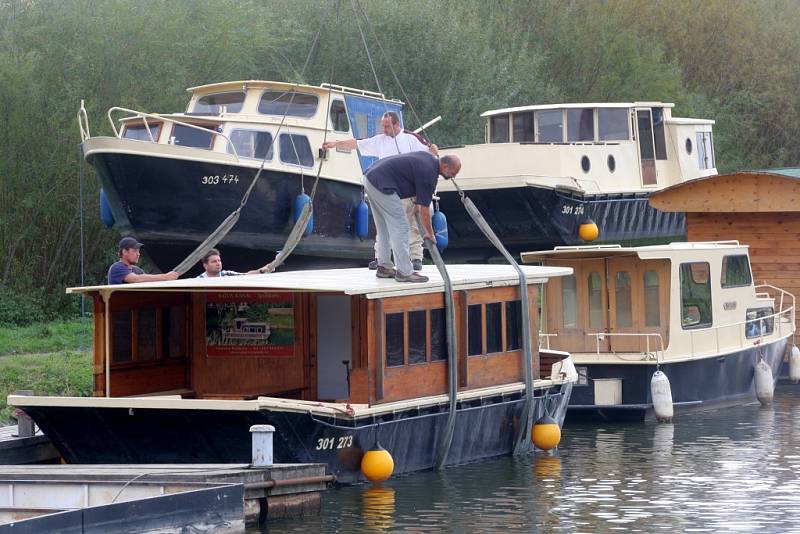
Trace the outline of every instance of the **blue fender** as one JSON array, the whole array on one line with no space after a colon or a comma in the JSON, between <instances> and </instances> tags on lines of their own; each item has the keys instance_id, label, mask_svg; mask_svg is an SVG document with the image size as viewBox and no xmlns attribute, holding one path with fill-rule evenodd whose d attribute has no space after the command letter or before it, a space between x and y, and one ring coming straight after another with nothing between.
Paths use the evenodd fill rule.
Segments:
<instances>
[{"instance_id":1,"label":"blue fender","mask_svg":"<svg viewBox=\"0 0 800 534\"><path fill-rule=\"evenodd\" d=\"M115 220L104 191L102 187L99 192L100 219L104 226L108 228L112 228L114 226Z\"/></svg>"},{"instance_id":2,"label":"blue fender","mask_svg":"<svg viewBox=\"0 0 800 534\"><path fill-rule=\"evenodd\" d=\"M437 247L442 252L448 245L449 239L448 234L447 219L443 212L439 210L435 210L432 216L432 225L436 241Z\"/></svg>"},{"instance_id":3,"label":"blue fender","mask_svg":"<svg viewBox=\"0 0 800 534\"><path fill-rule=\"evenodd\" d=\"M305 205L310 202L310 197L302 191L295 199L294 203L294 207L293 222L296 223L300 216ZM313 229L313 210L307 223L304 235L308 235L312 233Z\"/></svg>"},{"instance_id":4,"label":"blue fender","mask_svg":"<svg viewBox=\"0 0 800 534\"><path fill-rule=\"evenodd\" d=\"M369 207L366 201L362 199L356 208L355 217L355 231L358 238L362 240L368 235L369 225Z\"/></svg>"}]
</instances>

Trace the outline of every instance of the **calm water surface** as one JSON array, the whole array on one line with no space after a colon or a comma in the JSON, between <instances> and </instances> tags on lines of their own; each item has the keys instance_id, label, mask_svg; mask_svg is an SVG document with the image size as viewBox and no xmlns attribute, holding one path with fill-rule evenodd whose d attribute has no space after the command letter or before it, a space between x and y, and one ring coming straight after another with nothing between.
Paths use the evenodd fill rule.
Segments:
<instances>
[{"instance_id":1,"label":"calm water surface","mask_svg":"<svg viewBox=\"0 0 800 534\"><path fill-rule=\"evenodd\" d=\"M264 533L293 532L309 534L319 532L581 532L800 532L800 386L779 387L774 405L768 408L752 405L690 415L679 415L674 424L574 425L565 427L559 456L502 457L438 472L426 472L398 477L380 486L365 485L332 489L324 494L321 516L268 524Z\"/></svg>"}]
</instances>

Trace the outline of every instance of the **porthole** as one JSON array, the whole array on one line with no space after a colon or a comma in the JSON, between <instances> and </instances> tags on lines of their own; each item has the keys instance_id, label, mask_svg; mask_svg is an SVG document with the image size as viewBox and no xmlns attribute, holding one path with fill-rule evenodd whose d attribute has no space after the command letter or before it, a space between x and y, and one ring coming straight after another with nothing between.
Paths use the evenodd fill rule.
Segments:
<instances>
[{"instance_id":1,"label":"porthole","mask_svg":"<svg viewBox=\"0 0 800 534\"><path fill-rule=\"evenodd\" d=\"M588 173L590 169L590 161L588 157L589 156L584 155L581 159L581 166L584 172Z\"/></svg>"},{"instance_id":2,"label":"porthole","mask_svg":"<svg viewBox=\"0 0 800 534\"><path fill-rule=\"evenodd\" d=\"M607 163L609 171L612 173L616 172L615 171L616 165L615 159L613 155L609 155L607 159Z\"/></svg>"},{"instance_id":3,"label":"porthole","mask_svg":"<svg viewBox=\"0 0 800 534\"><path fill-rule=\"evenodd\" d=\"M692 142L690 138L687 138L686 141L685 146L687 154L690 155L692 154L692 148L693 150Z\"/></svg>"}]
</instances>

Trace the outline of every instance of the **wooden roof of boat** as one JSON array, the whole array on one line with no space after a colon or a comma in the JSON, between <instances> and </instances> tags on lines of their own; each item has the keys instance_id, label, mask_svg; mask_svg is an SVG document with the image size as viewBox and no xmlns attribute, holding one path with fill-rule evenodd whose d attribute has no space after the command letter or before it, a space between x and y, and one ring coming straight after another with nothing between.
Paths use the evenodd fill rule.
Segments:
<instances>
[{"instance_id":1,"label":"wooden roof of boat","mask_svg":"<svg viewBox=\"0 0 800 534\"><path fill-rule=\"evenodd\" d=\"M365 268L289 271L258 275L248 275L213 278L190 278L171 281L67 288L67 293L75 294L92 292L109 293L122 291L127 292L178 291L184 292L233 291L288 291L311 292L336 292L351 295L364 295L368 298L379 298L412 294L439 293L444 290L444 284L436 266L426 265L421 273L429 277L429 281L424 283L400 283L392 279L380 279L375 276L375 272ZM509 265L448 265L447 270L454 289L474 289L486 287L504 287L519 284L517 272ZM529 284L545 282L551 277L572 275L572 268L531 266L521 266Z\"/></svg>"},{"instance_id":2,"label":"wooden roof of boat","mask_svg":"<svg viewBox=\"0 0 800 534\"><path fill-rule=\"evenodd\" d=\"M667 244L632 247L623 247L619 245L598 245L557 247L551 250L525 252L521 254L522 261L526 263L534 262L545 259L594 259L615 256L637 256L644 259L668 258L678 253L695 252L702 254L711 251L724 251L739 250L746 251L748 246L732 239L731 241L696 242L675 242Z\"/></svg>"},{"instance_id":3,"label":"wooden roof of boat","mask_svg":"<svg viewBox=\"0 0 800 534\"><path fill-rule=\"evenodd\" d=\"M800 212L800 168L775 168L777 169L748 170L699 178L671 186L652 194L649 198L650 205L659 210L669 212L743 212L747 213L770 212Z\"/></svg>"}]
</instances>

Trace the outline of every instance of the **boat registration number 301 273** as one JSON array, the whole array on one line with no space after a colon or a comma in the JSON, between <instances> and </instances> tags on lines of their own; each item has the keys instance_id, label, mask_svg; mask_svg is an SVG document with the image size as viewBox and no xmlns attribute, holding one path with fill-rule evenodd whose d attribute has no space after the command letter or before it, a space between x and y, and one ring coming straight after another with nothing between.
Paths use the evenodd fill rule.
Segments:
<instances>
[{"instance_id":1,"label":"boat registration number 301 273","mask_svg":"<svg viewBox=\"0 0 800 534\"><path fill-rule=\"evenodd\" d=\"M213 185L233 183L238 183L239 179L237 174L225 174L221 175L206 175L202 176L201 183L205 185Z\"/></svg>"},{"instance_id":2,"label":"boat registration number 301 273","mask_svg":"<svg viewBox=\"0 0 800 534\"><path fill-rule=\"evenodd\" d=\"M570 215L582 215L584 212L584 206L579 206L581 205L575 206L566 204L562 206L561 214Z\"/></svg>"},{"instance_id":3,"label":"boat registration number 301 273","mask_svg":"<svg viewBox=\"0 0 800 534\"><path fill-rule=\"evenodd\" d=\"M343 449L352 446L353 440L352 435L338 437L320 438L317 441L316 450L322 450Z\"/></svg>"}]
</instances>

